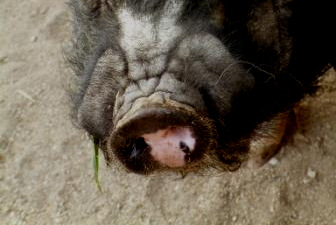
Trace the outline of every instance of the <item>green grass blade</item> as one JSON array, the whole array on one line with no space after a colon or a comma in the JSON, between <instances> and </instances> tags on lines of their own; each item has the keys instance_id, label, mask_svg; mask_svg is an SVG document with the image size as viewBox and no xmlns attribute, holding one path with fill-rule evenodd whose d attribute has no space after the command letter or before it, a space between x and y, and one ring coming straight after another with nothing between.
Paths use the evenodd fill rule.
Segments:
<instances>
[{"instance_id":1,"label":"green grass blade","mask_svg":"<svg viewBox=\"0 0 336 225\"><path fill-rule=\"evenodd\" d=\"M101 188L99 177L99 139L94 137L93 138L94 151L93 160L93 165L95 181L98 189L100 190L98 191L102 191Z\"/></svg>"}]
</instances>

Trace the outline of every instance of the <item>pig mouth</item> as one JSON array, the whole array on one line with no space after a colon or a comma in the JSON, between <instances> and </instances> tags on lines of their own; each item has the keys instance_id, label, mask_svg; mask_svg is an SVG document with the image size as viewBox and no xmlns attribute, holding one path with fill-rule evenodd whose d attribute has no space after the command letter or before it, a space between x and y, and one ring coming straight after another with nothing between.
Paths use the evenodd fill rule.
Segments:
<instances>
[{"instance_id":1,"label":"pig mouth","mask_svg":"<svg viewBox=\"0 0 336 225\"><path fill-rule=\"evenodd\" d=\"M154 171L161 170L191 170L199 164L210 150L216 148L216 135L213 121L203 112L196 112L196 110L188 106L181 104L169 104L148 104L141 107L131 107L136 110L131 110L118 121L117 121L108 144L116 158L130 171L141 174L148 174Z\"/></svg>"}]
</instances>

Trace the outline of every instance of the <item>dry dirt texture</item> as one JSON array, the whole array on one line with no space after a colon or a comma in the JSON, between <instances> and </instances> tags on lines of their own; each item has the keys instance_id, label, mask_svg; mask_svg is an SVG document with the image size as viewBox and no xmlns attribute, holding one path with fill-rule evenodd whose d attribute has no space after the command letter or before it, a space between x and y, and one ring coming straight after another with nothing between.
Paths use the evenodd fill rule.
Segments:
<instances>
[{"instance_id":1,"label":"dry dirt texture","mask_svg":"<svg viewBox=\"0 0 336 225\"><path fill-rule=\"evenodd\" d=\"M292 143L284 146L276 158L262 168L254 170L244 169L234 173L215 174L211 176L191 175L181 179L173 175L143 177L106 168L103 164L101 171L103 192L98 191L94 182L91 162L92 158L92 146L84 132L73 127L68 117L67 98L64 92L64 76L67 72L61 51L70 35L69 11L63 1L42 0L0 0L0 7L0 224L32 224L36 225L55 224L184 224L241 224L262 225L266 224L323 225L336 224L336 94L335 70L331 70L324 80L323 88L313 97L307 98L301 105L301 117L305 120L300 126L300 132L294 135Z\"/></svg>"}]
</instances>

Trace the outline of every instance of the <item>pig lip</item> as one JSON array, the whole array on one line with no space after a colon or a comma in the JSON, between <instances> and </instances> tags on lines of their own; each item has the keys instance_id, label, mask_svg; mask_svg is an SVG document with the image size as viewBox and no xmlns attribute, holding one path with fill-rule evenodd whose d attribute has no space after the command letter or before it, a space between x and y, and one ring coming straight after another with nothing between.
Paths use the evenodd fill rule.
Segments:
<instances>
[{"instance_id":1,"label":"pig lip","mask_svg":"<svg viewBox=\"0 0 336 225\"><path fill-rule=\"evenodd\" d=\"M186 167L193 164L202 159L205 152L215 148L214 144L216 139L214 122L208 118L206 114L179 108L180 109L159 105L153 105L155 106L146 107L138 111L134 117L113 131L109 141L109 145L113 153L127 169L133 172L141 174L148 174L159 169L173 169L171 168L161 168L164 167L160 163L156 162L150 154L151 149L147 149L139 156L138 161L134 161L134 156L131 160L129 148L136 139L147 133L151 133L171 126L190 127L196 140L194 151L192 153L188 154Z\"/></svg>"}]
</instances>

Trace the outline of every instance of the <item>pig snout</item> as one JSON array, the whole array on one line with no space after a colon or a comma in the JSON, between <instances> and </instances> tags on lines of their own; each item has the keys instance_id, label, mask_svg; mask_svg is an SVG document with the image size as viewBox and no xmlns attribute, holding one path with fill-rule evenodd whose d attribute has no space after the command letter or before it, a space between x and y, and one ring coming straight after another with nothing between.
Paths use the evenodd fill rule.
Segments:
<instances>
[{"instance_id":1,"label":"pig snout","mask_svg":"<svg viewBox=\"0 0 336 225\"><path fill-rule=\"evenodd\" d=\"M211 140L215 139L212 135L215 129L212 120L209 119L205 105L202 97L198 90L194 88L187 87L185 83L175 78L172 74L166 73L159 77L151 78L145 81L133 81L117 94L113 111L113 124L109 147L116 157L130 170L134 172L146 174L158 169L185 169L191 166L201 159L206 151L210 147Z\"/></svg>"},{"instance_id":2,"label":"pig snout","mask_svg":"<svg viewBox=\"0 0 336 225\"><path fill-rule=\"evenodd\" d=\"M191 128L183 127L168 127L168 128L151 133L144 134L142 137L143 143L146 144L147 143L151 150L150 153L153 158L159 162L170 167L179 167L184 166L189 159L191 153L194 149L196 141L192 134ZM136 149L138 146L135 146ZM143 146L139 146L141 148Z\"/></svg>"},{"instance_id":3,"label":"pig snout","mask_svg":"<svg viewBox=\"0 0 336 225\"><path fill-rule=\"evenodd\" d=\"M147 105L136 103L128 113L126 113L117 125L112 135L110 145L115 154L122 163L131 171L141 173L149 173L157 169L177 169L187 167L202 158L204 152L208 149L212 139L212 132L213 128L209 119L205 116L200 115L186 106L184 108L176 102L173 106L167 103L163 105ZM135 106L136 110L132 110Z\"/></svg>"}]
</instances>

